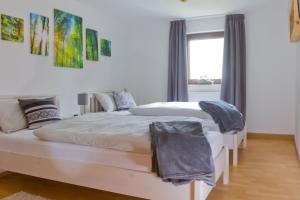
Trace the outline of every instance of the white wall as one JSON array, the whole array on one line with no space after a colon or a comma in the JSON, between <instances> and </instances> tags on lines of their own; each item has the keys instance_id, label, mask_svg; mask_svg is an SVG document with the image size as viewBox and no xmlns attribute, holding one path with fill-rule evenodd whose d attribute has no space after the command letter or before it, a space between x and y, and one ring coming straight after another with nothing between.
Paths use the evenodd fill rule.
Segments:
<instances>
[{"instance_id":1,"label":"white wall","mask_svg":"<svg viewBox=\"0 0 300 200\"><path fill-rule=\"evenodd\" d=\"M224 30L225 24L225 20L223 16L217 16L213 17L205 17L190 19L187 20L187 32L188 34L205 32L222 31Z\"/></svg>"},{"instance_id":2,"label":"white wall","mask_svg":"<svg viewBox=\"0 0 300 200\"><path fill-rule=\"evenodd\" d=\"M21 44L0 40L0 95L13 94L60 94L62 103L62 110L64 117L78 112L77 99L76 94L83 91L94 91L109 90L121 87L123 82L114 78L115 68L122 66L128 66L130 63L131 50L130 45L131 34L130 21L112 15L106 12L105 7L100 7L96 9L92 8L73 0L63 0L65 1L55 0L50 1L42 0L28 0L24 1L16 0L1 0L0 13L22 18L25 20L25 42ZM84 62L84 69L80 70L71 68L65 69L54 67L53 46L53 9L55 8L66 11L77 15L83 17L83 28L92 28L99 31L100 37L104 37L112 40L112 52L113 56L111 58L101 57L99 62ZM29 32L29 14L31 12L32 12L50 17L50 56L47 57L30 55ZM85 37L85 31L82 36ZM85 58L85 50L83 54Z\"/></svg>"},{"instance_id":3,"label":"white wall","mask_svg":"<svg viewBox=\"0 0 300 200\"><path fill-rule=\"evenodd\" d=\"M136 20L133 32L133 44L134 49L131 56L132 61L130 66L123 65L123 70L114 72L118 78L127 80L123 84L132 92L138 104L149 103L159 101L166 101L167 97L167 89L168 55L169 21L161 19L149 18L149 19Z\"/></svg>"},{"instance_id":4,"label":"white wall","mask_svg":"<svg viewBox=\"0 0 300 200\"><path fill-rule=\"evenodd\" d=\"M296 45L289 43L289 1L275 1L270 4L249 11L246 15L247 52L247 118L248 128L250 132L269 133L291 134L295 133L295 102L296 80L295 76L296 70Z\"/></svg>"}]
</instances>

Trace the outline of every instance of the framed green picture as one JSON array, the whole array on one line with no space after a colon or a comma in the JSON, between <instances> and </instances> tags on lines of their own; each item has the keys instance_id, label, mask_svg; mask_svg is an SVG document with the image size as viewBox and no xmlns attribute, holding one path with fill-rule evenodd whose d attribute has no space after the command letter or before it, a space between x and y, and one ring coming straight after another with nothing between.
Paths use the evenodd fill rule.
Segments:
<instances>
[{"instance_id":1,"label":"framed green picture","mask_svg":"<svg viewBox=\"0 0 300 200\"><path fill-rule=\"evenodd\" d=\"M83 47L82 24L82 18L66 12L60 10L54 9L54 40L55 66L60 67L74 68L81 69L83 68Z\"/></svg>"},{"instance_id":2,"label":"framed green picture","mask_svg":"<svg viewBox=\"0 0 300 200\"><path fill-rule=\"evenodd\" d=\"M98 61L99 59L98 39L98 32L94 30L90 29L86 29L86 59L90 61Z\"/></svg>"},{"instance_id":3,"label":"framed green picture","mask_svg":"<svg viewBox=\"0 0 300 200\"><path fill-rule=\"evenodd\" d=\"M14 42L18 42L20 43L24 42L24 21L23 19L10 16L1 14L1 36L2 40L10 41Z\"/></svg>"},{"instance_id":4,"label":"framed green picture","mask_svg":"<svg viewBox=\"0 0 300 200\"><path fill-rule=\"evenodd\" d=\"M50 18L39 15L32 13L30 15L30 46L31 54L47 56L49 55L49 19Z\"/></svg>"},{"instance_id":5,"label":"framed green picture","mask_svg":"<svg viewBox=\"0 0 300 200\"><path fill-rule=\"evenodd\" d=\"M112 53L111 50L112 52L111 47L111 41L109 40L103 39L102 38L100 42L101 48L101 55L111 57Z\"/></svg>"}]
</instances>

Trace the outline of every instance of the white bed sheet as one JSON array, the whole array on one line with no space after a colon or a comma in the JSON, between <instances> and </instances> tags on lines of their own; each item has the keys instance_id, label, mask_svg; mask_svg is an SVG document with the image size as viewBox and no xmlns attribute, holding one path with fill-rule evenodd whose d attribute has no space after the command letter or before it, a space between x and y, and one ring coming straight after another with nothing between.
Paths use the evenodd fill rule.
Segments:
<instances>
[{"instance_id":1,"label":"white bed sheet","mask_svg":"<svg viewBox=\"0 0 300 200\"><path fill-rule=\"evenodd\" d=\"M198 102L155 102L157 103L153 103L134 107L129 110L132 114L140 116L178 116L195 117L203 119L208 119L212 120L212 117L207 113L201 109Z\"/></svg>"},{"instance_id":2,"label":"white bed sheet","mask_svg":"<svg viewBox=\"0 0 300 200\"><path fill-rule=\"evenodd\" d=\"M0 151L7 152L14 154L32 156L40 158L47 158L59 160L68 160L91 163L97 163L106 166L145 172L151 172L151 154L140 154L109 149L63 143L49 142L40 140L34 135L32 130L23 130L12 134L4 134L0 132ZM211 146L213 158L216 158L223 148L223 135L217 132L212 131L206 136Z\"/></svg>"}]
</instances>

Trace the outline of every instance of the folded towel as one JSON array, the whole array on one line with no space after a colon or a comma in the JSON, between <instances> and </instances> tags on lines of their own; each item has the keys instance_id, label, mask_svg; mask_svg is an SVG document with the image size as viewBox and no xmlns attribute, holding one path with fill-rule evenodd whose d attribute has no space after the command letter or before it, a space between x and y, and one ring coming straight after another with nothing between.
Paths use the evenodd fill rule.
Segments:
<instances>
[{"instance_id":1,"label":"folded towel","mask_svg":"<svg viewBox=\"0 0 300 200\"><path fill-rule=\"evenodd\" d=\"M219 126L222 133L228 132L231 131L241 131L244 129L245 125L245 121L243 116L238 110L236 107L223 101L202 101L198 103L200 104L198 105L202 108L201 109L210 114L214 120Z\"/></svg>"},{"instance_id":2,"label":"folded towel","mask_svg":"<svg viewBox=\"0 0 300 200\"><path fill-rule=\"evenodd\" d=\"M210 144L203 133L201 122L177 121L171 122L157 122L150 124L152 155L152 169L163 181L172 183L175 185L180 185L189 183L194 180L202 181L211 186L215 186L215 171Z\"/></svg>"}]
</instances>

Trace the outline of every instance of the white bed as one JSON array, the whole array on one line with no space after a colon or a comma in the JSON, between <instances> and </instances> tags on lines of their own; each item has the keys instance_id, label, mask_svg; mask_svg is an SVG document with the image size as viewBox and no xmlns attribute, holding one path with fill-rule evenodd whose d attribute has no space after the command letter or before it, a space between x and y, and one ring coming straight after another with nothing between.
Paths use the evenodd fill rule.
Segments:
<instances>
[{"instance_id":1,"label":"white bed","mask_svg":"<svg viewBox=\"0 0 300 200\"><path fill-rule=\"evenodd\" d=\"M136 115L141 116L178 116L195 117L197 118L211 120L212 124L214 122L211 116L207 113L201 110L197 102L157 102L155 103L139 106L135 108L130 109L130 112ZM230 132L224 135L224 142L229 149L232 150L232 156L233 166L238 166L238 156L239 148L242 144L243 149L247 147L247 124L243 131L238 132L237 134L233 134L233 132ZM101 111L101 106L95 97L91 97L91 112L97 112ZM218 125L216 123L216 131L219 131ZM127 112L123 112L124 115Z\"/></svg>"},{"instance_id":2,"label":"white bed","mask_svg":"<svg viewBox=\"0 0 300 200\"><path fill-rule=\"evenodd\" d=\"M154 103L140 106L130 109L130 112L134 114L134 115L143 116L178 116L197 117L197 118L213 120L211 116L200 108L198 102L158 102ZM233 151L233 165L237 167L238 161L238 149L241 143L245 149L247 145L247 127L245 127L243 131L233 134L236 132L229 132L224 135L224 140L229 149Z\"/></svg>"},{"instance_id":3,"label":"white bed","mask_svg":"<svg viewBox=\"0 0 300 200\"><path fill-rule=\"evenodd\" d=\"M24 130L9 135L0 133L0 169L57 181L123 194L142 198L158 200L174 199L187 200L202 200L206 199L212 188L201 181L194 181L193 183L181 186L175 186L169 183L162 182L161 179L151 172L151 155L148 153L140 153L126 152L112 149L108 149L70 144L51 142L45 142L38 139L33 135L32 131ZM223 143L223 138L221 134L213 131L207 136L212 148L215 166L216 181L223 175L223 183L228 185L229 179L229 165L228 150Z\"/></svg>"},{"instance_id":4,"label":"white bed","mask_svg":"<svg viewBox=\"0 0 300 200\"><path fill-rule=\"evenodd\" d=\"M48 142L40 140L34 135L32 130L24 130L11 134L5 134L0 132L0 151L9 153L42 158L49 158L82 162L102 164L101 165L144 172L151 172L151 154L147 153L143 154L139 153L128 152L110 149L70 144L64 143ZM211 145L213 158L216 158L223 148L223 139L218 132L211 132L206 136Z\"/></svg>"},{"instance_id":5,"label":"white bed","mask_svg":"<svg viewBox=\"0 0 300 200\"><path fill-rule=\"evenodd\" d=\"M17 133L8 135L4 134L0 134L0 168L9 171L72 184L133 196L150 199L161 200L169 199L194 200L201 200L206 199L212 188L201 182L195 182L191 184L182 186L173 186L172 184L163 182L151 172L151 156L148 154L138 154L78 145L39 141L28 129ZM212 147L214 155L216 174L217 181L224 172L223 183L228 184L228 151L223 146L219 132L215 134L210 134L209 140L213 142Z\"/></svg>"}]
</instances>

